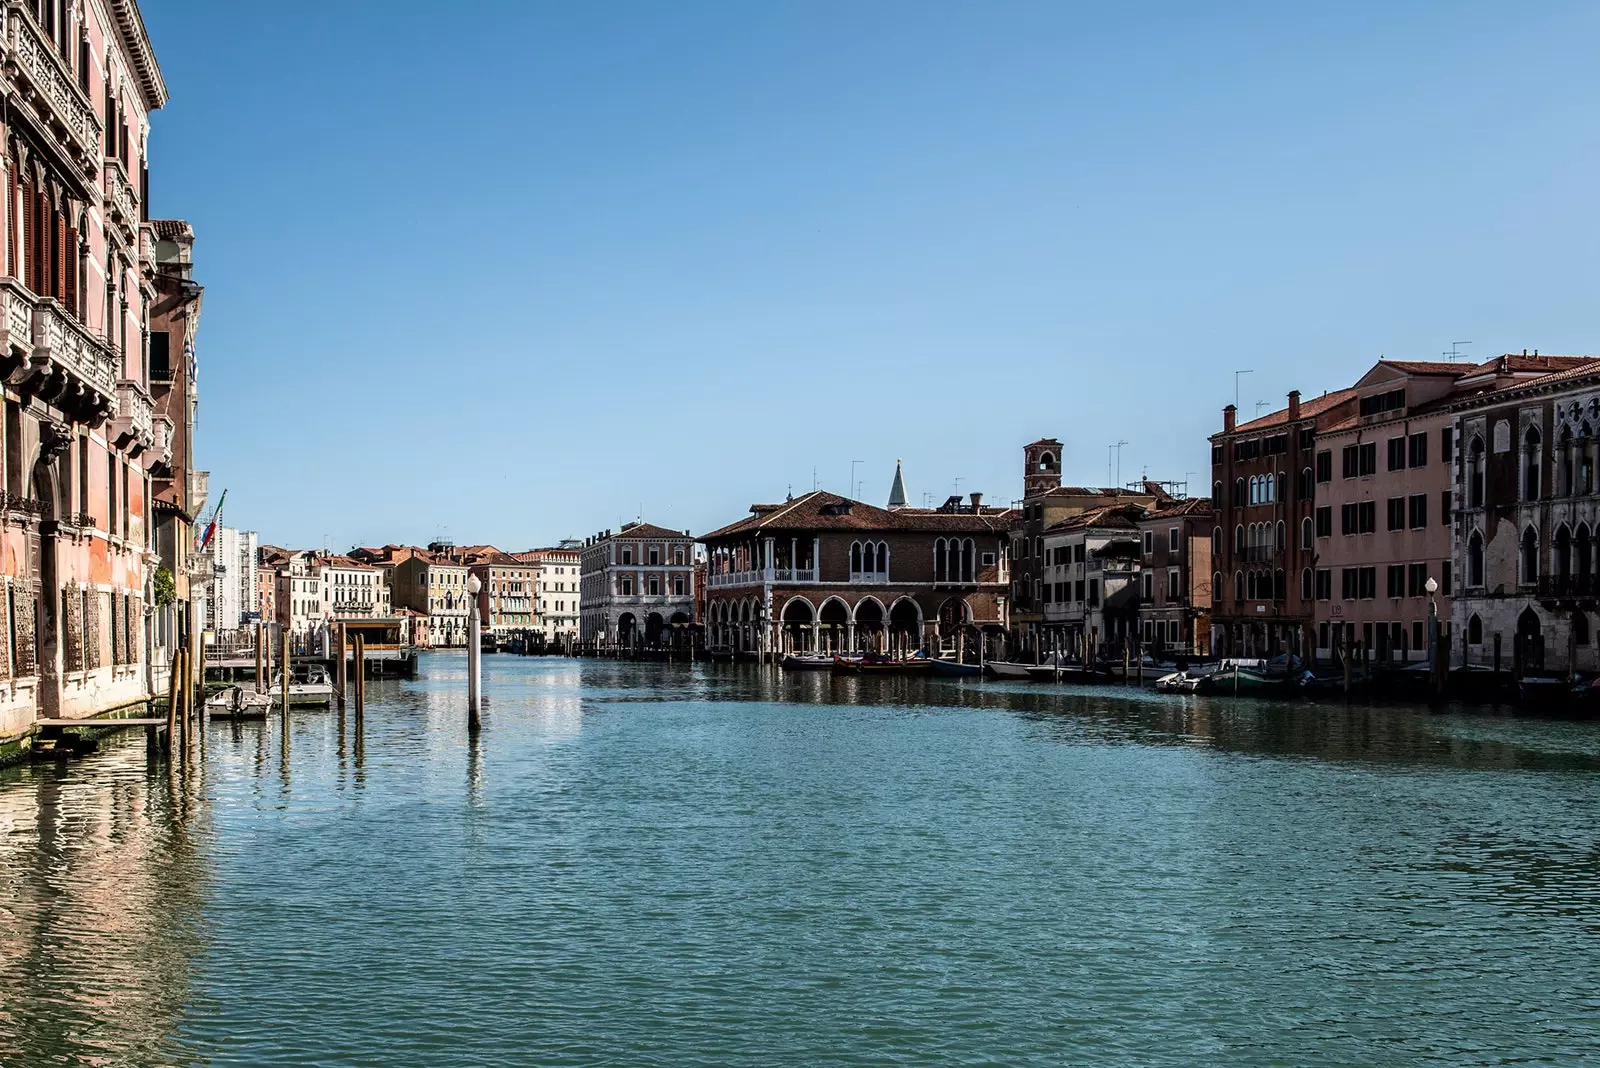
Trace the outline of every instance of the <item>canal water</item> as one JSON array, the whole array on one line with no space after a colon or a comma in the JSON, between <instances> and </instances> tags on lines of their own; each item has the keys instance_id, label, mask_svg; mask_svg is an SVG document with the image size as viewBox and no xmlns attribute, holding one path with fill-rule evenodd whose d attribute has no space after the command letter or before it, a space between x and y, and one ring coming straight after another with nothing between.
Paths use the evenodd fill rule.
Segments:
<instances>
[{"instance_id":1,"label":"canal water","mask_svg":"<svg viewBox=\"0 0 1600 1068\"><path fill-rule=\"evenodd\" d=\"M172 773L129 734L83 760L0 771L0 1065L1353 1065L1600 1063L1600 726L1404 708L1316 706L943 680L778 676L758 668L486 657L489 711L478 743L466 739L463 655L431 654L416 682L373 683L359 746L334 714L295 713L285 749L276 723L210 726L203 765Z\"/></svg>"}]
</instances>

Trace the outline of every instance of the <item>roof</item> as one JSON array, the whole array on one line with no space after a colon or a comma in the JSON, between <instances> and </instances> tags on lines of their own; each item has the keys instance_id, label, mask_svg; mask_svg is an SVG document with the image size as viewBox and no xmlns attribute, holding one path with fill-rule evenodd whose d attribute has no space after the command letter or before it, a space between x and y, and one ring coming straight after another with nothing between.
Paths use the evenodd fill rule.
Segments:
<instances>
[{"instance_id":1,"label":"roof","mask_svg":"<svg viewBox=\"0 0 1600 1068\"><path fill-rule=\"evenodd\" d=\"M151 225L158 239L176 241L186 239L192 241L195 237L191 224L184 220L174 219L160 219L151 221Z\"/></svg>"},{"instance_id":2,"label":"roof","mask_svg":"<svg viewBox=\"0 0 1600 1068\"><path fill-rule=\"evenodd\" d=\"M1441 361L1407 361L1379 360L1379 365L1390 367L1410 375L1440 375L1456 377L1461 375L1470 368L1460 363Z\"/></svg>"},{"instance_id":3,"label":"roof","mask_svg":"<svg viewBox=\"0 0 1600 1068\"><path fill-rule=\"evenodd\" d=\"M691 536L680 530L671 530L647 523L639 522L624 527L613 534L609 540L619 538L665 538L688 539Z\"/></svg>"},{"instance_id":4,"label":"roof","mask_svg":"<svg viewBox=\"0 0 1600 1068\"><path fill-rule=\"evenodd\" d=\"M115 19L116 27L132 62L146 108L152 111L162 108L168 100L167 90L136 0L109 0L108 4Z\"/></svg>"},{"instance_id":5,"label":"roof","mask_svg":"<svg viewBox=\"0 0 1600 1068\"><path fill-rule=\"evenodd\" d=\"M1214 503L1211 497L1195 497L1166 503L1152 510L1144 518L1148 520L1163 520L1193 516L1211 516L1214 512Z\"/></svg>"},{"instance_id":6,"label":"roof","mask_svg":"<svg viewBox=\"0 0 1600 1068\"><path fill-rule=\"evenodd\" d=\"M1055 438L1042 438L1028 444L1023 448L1030 448L1044 445L1059 446L1061 443Z\"/></svg>"},{"instance_id":7,"label":"roof","mask_svg":"<svg viewBox=\"0 0 1600 1068\"><path fill-rule=\"evenodd\" d=\"M573 560L579 559L581 555L580 550L556 547L529 550L511 554L513 558L523 563L538 564L544 562L547 558L558 557Z\"/></svg>"},{"instance_id":8,"label":"roof","mask_svg":"<svg viewBox=\"0 0 1600 1068\"><path fill-rule=\"evenodd\" d=\"M369 571L377 571L377 568L365 562L354 559L348 556L335 554L317 557L319 564L342 569Z\"/></svg>"},{"instance_id":9,"label":"roof","mask_svg":"<svg viewBox=\"0 0 1600 1068\"><path fill-rule=\"evenodd\" d=\"M1356 398L1356 391L1350 388L1344 388L1301 402L1299 420L1310 419L1346 401ZM1289 421L1287 407L1250 421L1236 425L1232 433L1248 433L1286 425Z\"/></svg>"},{"instance_id":10,"label":"roof","mask_svg":"<svg viewBox=\"0 0 1600 1068\"><path fill-rule=\"evenodd\" d=\"M1109 487L1060 486L1046 492L1043 496L1096 496L1112 498L1149 496L1153 494L1124 488Z\"/></svg>"},{"instance_id":11,"label":"roof","mask_svg":"<svg viewBox=\"0 0 1600 1068\"><path fill-rule=\"evenodd\" d=\"M777 530L974 531L1005 531L1012 513L1010 508L982 508L977 511L950 511L906 508L891 510L856 501L824 490L815 490L798 497L772 511L752 509L753 514L702 536L703 541L752 532Z\"/></svg>"},{"instance_id":12,"label":"roof","mask_svg":"<svg viewBox=\"0 0 1600 1068\"><path fill-rule=\"evenodd\" d=\"M1044 533L1060 533L1091 529L1137 529L1137 522L1146 518L1146 511L1138 505L1118 505L1092 509L1069 516L1047 528Z\"/></svg>"}]
</instances>

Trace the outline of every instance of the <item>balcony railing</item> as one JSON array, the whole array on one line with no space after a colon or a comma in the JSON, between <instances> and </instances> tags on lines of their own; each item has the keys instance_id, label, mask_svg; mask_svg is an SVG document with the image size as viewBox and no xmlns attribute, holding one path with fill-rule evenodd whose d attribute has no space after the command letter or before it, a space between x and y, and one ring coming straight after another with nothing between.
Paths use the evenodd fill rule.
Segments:
<instances>
[{"instance_id":1,"label":"balcony railing","mask_svg":"<svg viewBox=\"0 0 1600 1068\"><path fill-rule=\"evenodd\" d=\"M87 164L100 158L102 127L91 104L24 3L11 0L0 13L4 21L3 37L20 83L38 103L39 118L63 133L79 162Z\"/></svg>"},{"instance_id":2,"label":"balcony railing","mask_svg":"<svg viewBox=\"0 0 1600 1068\"><path fill-rule=\"evenodd\" d=\"M118 447L132 447L132 454L137 455L155 442L153 403L149 395L139 383L125 380L117 382L117 415L111 427Z\"/></svg>"},{"instance_id":3,"label":"balcony railing","mask_svg":"<svg viewBox=\"0 0 1600 1068\"><path fill-rule=\"evenodd\" d=\"M153 430L153 447L160 464L164 466L171 463L174 425L173 419L165 415L153 416L152 426Z\"/></svg>"},{"instance_id":4,"label":"balcony railing","mask_svg":"<svg viewBox=\"0 0 1600 1068\"><path fill-rule=\"evenodd\" d=\"M197 517L204 507L208 493L209 485L209 471L191 471L189 483L189 502L191 513Z\"/></svg>"},{"instance_id":5,"label":"balcony railing","mask_svg":"<svg viewBox=\"0 0 1600 1068\"><path fill-rule=\"evenodd\" d=\"M4 331L6 336L0 340L0 351L8 355L13 347L27 350L30 354L33 346L33 299L15 279L9 279L0 284L0 330Z\"/></svg>"},{"instance_id":6,"label":"balcony railing","mask_svg":"<svg viewBox=\"0 0 1600 1068\"><path fill-rule=\"evenodd\" d=\"M1538 591L1541 596L1554 597L1591 597L1600 596L1600 577L1592 574L1586 574L1541 576L1538 582Z\"/></svg>"},{"instance_id":7,"label":"balcony railing","mask_svg":"<svg viewBox=\"0 0 1600 1068\"><path fill-rule=\"evenodd\" d=\"M787 583L814 583L818 581L818 571L814 568L769 568L761 569L709 574L707 581L709 586L715 588L763 584L776 582Z\"/></svg>"},{"instance_id":8,"label":"balcony railing","mask_svg":"<svg viewBox=\"0 0 1600 1068\"><path fill-rule=\"evenodd\" d=\"M139 213L136 193L119 160L109 160L104 163L103 178L107 213L112 222L118 225L130 244L136 242L139 223Z\"/></svg>"},{"instance_id":9,"label":"balcony railing","mask_svg":"<svg viewBox=\"0 0 1600 1068\"><path fill-rule=\"evenodd\" d=\"M91 425L97 425L115 411L117 399L117 369L112 355L101 340L94 336L52 297L38 301L33 311L33 364L62 396L77 398L77 415Z\"/></svg>"}]
</instances>

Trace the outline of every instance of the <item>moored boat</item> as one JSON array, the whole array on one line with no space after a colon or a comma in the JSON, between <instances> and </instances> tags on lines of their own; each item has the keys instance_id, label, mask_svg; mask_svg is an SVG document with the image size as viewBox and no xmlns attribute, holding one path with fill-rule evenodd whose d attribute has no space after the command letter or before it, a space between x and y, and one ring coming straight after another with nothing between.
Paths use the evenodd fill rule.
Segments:
<instances>
[{"instance_id":1,"label":"moored boat","mask_svg":"<svg viewBox=\"0 0 1600 1068\"><path fill-rule=\"evenodd\" d=\"M983 666L983 671L986 676L993 679L1027 680L1029 676L1029 669L1035 665L1014 662L994 661L988 661Z\"/></svg>"},{"instance_id":2,"label":"moored boat","mask_svg":"<svg viewBox=\"0 0 1600 1068\"><path fill-rule=\"evenodd\" d=\"M830 670L834 664L834 657L821 654L788 654L783 657L780 662L782 669L802 671L807 670Z\"/></svg>"},{"instance_id":3,"label":"moored boat","mask_svg":"<svg viewBox=\"0 0 1600 1068\"><path fill-rule=\"evenodd\" d=\"M931 661L934 672L939 675L953 677L963 677L980 676L984 669L978 664L963 663L953 659L936 659Z\"/></svg>"},{"instance_id":4,"label":"moored boat","mask_svg":"<svg viewBox=\"0 0 1600 1068\"><path fill-rule=\"evenodd\" d=\"M912 657L901 659L890 659L872 656L868 656L858 659L834 658L832 670L837 674L870 674L877 675L900 674L927 674L932 672L934 661L924 657Z\"/></svg>"}]
</instances>

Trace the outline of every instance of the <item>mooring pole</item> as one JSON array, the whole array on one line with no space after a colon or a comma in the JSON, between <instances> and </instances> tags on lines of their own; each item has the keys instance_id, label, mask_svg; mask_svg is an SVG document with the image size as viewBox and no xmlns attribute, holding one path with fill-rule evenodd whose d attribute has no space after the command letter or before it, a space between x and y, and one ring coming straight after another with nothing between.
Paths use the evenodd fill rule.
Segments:
<instances>
[{"instance_id":1,"label":"mooring pole","mask_svg":"<svg viewBox=\"0 0 1600 1068\"><path fill-rule=\"evenodd\" d=\"M169 701L167 715L166 749L171 753L177 722L177 707L181 677L183 650L181 646L174 650L172 662L169 666Z\"/></svg>"},{"instance_id":2,"label":"mooring pole","mask_svg":"<svg viewBox=\"0 0 1600 1068\"><path fill-rule=\"evenodd\" d=\"M481 644L478 596L481 589L481 580L474 574L468 576L467 589L469 594L468 659L468 731L477 732L481 726L480 698L481 694Z\"/></svg>"},{"instance_id":3,"label":"mooring pole","mask_svg":"<svg viewBox=\"0 0 1600 1068\"><path fill-rule=\"evenodd\" d=\"M346 661L347 647L347 635L346 624L341 621L337 626L336 680L337 686L337 707L342 710L346 707L346 692L348 681L348 674Z\"/></svg>"},{"instance_id":4,"label":"mooring pole","mask_svg":"<svg viewBox=\"0 0 1600 1068\"><path fill-rule=\"evenodd\" d=\"M266 668L265 623L258 621L255 630L255 689L257 693L265 692L265 672Z\"/></svg>"},{"instance_id":5,"label":"mooring pole","mask_svg":"<svg viewBox=\"0 0 1600 1068\"><path fill-rule=\"evenodd\" d=\"M290 703L290 685L292 673L290 659L290 635L286 626L281 633L280 649L282 686L281 693L281 710L284 717L284 726L287 731L287 719Z\"/></svg>"},{"instance_id":6,"label":"mooring pole","mask_svg":"<svg viewBox=\"0 0 1600 1068\"><path fill-rule=\"evenodd\" d=\"M355 680L355 708L358 731L361 725L364 714L364 703L366 674L365 667L365 645L364 636L358 633L353 640L353 645Z\"/></svg>"}]
</instances>

